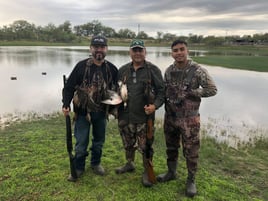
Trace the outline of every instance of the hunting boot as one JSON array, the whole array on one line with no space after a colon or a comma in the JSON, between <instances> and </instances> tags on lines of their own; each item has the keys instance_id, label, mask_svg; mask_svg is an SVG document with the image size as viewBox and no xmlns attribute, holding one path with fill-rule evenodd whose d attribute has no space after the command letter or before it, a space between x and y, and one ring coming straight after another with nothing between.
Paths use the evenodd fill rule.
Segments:
<instances>
[{"instance_id":1,"label":"hunting boot","mask_svg":"<svg viewBox=\"0 0 268 201\"><path fill-rule=\"evenodd\" d=\"M119 167L115 169L116 174L122 174L128 172L133 172L135 169L134 159L135 157L135 151L126 151L126 158L128 162L123 166Z\"/></svg>"},{"instance_id":2,"label":"hunting boot","mask_svg":"<svg viewBox=\"0 0 268 201\"><path fill-rule=\"evenodd\" d=\"M84 170L75 170L76 172L77 178L74 178L71 173L67 179L68 181L73 182L77 181L77 179L81 177L84 172Z\"/></svg>"},{"instance_id":3,"label":"hunting boot","mask_svg":"<svg viewBox=\"0 0 268 201\"><path fill-rule=\"evenodd\" d=\"M167 161L168 171L167 173L164 173L157 176L157 181L161 182L165 182L176 179L177 162L178 161Z\"/></svg>"},{"instance_id":4,"label":"hunting boot","mask_svg":"<svg viewBox=\"0 0 268 201\"><path fill-rule=\"evenodd\" d=\"M149 175L148 160L144 155L143 157L143 161L144 171L142 175L142 182L143 186L148 187L152 187L153 185L154 184L149 181L149 176L147 175Z\"/></svg>"},{"instance_id":5,"label":"hunting boot","mask_svg":"<svg viewBox=\"0 0 268 201\"><path fill-rule=\"evenodd\" d=\"M100 165L91 166L91 168L96 175L101 175L102 177L105 173L105 171L103 167L99 164Z\"/></svg>"},{"instance_id":6,"label":"hunting boot","mask_svg":"<svg viewBox=\"0 0 268 201\"><path fill-rule=\"evenodd\" d=\"M193 174L189 173L187 178L186 187L186 196L190 197L194 197L196 195L197 191L195 183L195 178Z\"/></svg>"}]
</instances>

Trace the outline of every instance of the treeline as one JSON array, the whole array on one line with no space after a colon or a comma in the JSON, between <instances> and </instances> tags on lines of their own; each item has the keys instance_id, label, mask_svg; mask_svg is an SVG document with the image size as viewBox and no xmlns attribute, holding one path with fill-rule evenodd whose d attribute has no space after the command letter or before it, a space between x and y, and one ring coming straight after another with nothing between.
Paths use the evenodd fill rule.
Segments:
<instances>
[{"instance_id":1,"label":"treeline","mask_svg":"<svg viewBox=\"0 0 268 201\"><path fill-rule=\"evenodd\" d=\"M242 45L247 44L268 44L268 33L260 34L249 35L239 36L223 36L225 37L207 36L205 37L201 35L190 34L187 36L178 36L174 34L168 33L158 32L155 38L150 36L143 31L139 31L137 34L133 31L127 28L123 28L118 31L110 27L104 25L100 22L98 20L94 20L85 24L79 25L73 27L69 21L65 21L64 23L57 26L51 23L43 27L32 24L24 20L17 20L11 24L0 27L0 41L7 41L28 40L33 41L56 42L62 42L67 43L76 42L80 43L83 37L87 37L98 34L102 34L108 38L129 39L136 38L153 40L154 42L161 43L169 42L175 40L173 39L182 38L190 43L211 45L216 46L226 44L238 44Z\"/></svg>"}]
</instances>

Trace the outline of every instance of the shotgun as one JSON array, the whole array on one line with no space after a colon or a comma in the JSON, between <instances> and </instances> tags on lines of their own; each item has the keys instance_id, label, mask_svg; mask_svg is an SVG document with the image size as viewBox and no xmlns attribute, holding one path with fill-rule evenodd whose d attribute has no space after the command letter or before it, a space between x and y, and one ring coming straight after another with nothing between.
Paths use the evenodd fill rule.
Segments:
<instances>
[{"instance_id":1,"label":"shotgun","mask_svg":"<svg viewBox=\"0 0 268 201\"><path fill-rule=\"evenodd\" d=\"M154 137L154 128L153 130L154 124L154 114L151 114L147 115L147 125L146 144L145 153L147 164L146 166L148 175L148 180L153 184L157 183L156 182L156 177L153 168L152 158L153 156L153 150L152 146ZM147 105L152 104L154 100L154 95L151 88L151 84L152 83L148 82L146 87L147 101Z\"/></svg>"},{"instance_id":2,"label":"shotgun","mask_svg":"<svg viewBox=\"0 0 268 201\"><path fill-rule=\"evenodd\" d=\"M153 153L152 145L153 141L153 120L151 116L152 115L148 115L147 123L147 127L146 144L146 148L145 152L147 164L146 166L148 175L148 179L151 183L155 184L156 182L156 177L153 169L153 165L152 161Z\"/></svg>"},{"instance_id":3,"label":"shotgun","mask_svg":"<svg viewBox=\"0 0 268 201\"><path fill-rule=\"evenodd\" d=\"M76 179L78 178L77 175L74 162L74 156L72 152L73 152L72 136L71 119L69 114L65 116L66 120L66 139L67 151L69 156L70 168L71 174L74 179ZM65 87L66 81L66 77L67 76L63 75L63 79L64 85Z\"/></svg>"}]
</instances>

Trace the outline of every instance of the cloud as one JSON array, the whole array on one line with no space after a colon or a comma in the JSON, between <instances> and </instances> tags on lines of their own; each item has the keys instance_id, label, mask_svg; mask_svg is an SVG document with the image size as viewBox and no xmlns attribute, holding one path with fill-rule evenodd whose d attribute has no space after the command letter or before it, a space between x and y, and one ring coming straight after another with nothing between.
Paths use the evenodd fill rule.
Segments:
<instances>
[{"instance_id":1,"label":"cloud","mask_svg":"<svg viewBox=\"0 0 268 201\"><path fill-rule=\"evenodd\" d=\"M22 19L34 24L43 26L52 23L57 25L69 20L73 26L87 23L93 20L99 20L103 25L112 27L117 31L122 28L128 28L136 32L139 26L141 30L153 36L159 31L166 33L170 33L188 35L189 33L201 35L221 35L232 34L241 35L257 33L266 33L268 30L268 14L266 14L268 9L268 4L267 0L227 0L223 1L207 0L157 0L153 1L135 0L116 0L96 1L90 0L86 1L82 0L46 0L37 0L33 1L19 0L8 1L0 0L0 26L13 23L13 21Z\"/></svg>"}]
</instances>

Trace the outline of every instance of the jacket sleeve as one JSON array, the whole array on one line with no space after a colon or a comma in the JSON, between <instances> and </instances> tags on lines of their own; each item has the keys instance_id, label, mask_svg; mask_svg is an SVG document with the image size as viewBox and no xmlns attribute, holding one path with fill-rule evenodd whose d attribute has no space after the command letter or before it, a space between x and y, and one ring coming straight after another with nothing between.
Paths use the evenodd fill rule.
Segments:
<instances>
[{"instance_id":1,"label":"jacket sleeve","mask_svg":"<svg viewBox=\"0 0 268 201\"><path fill-rule=\"evenodd\" d=\"M70 105L74 95L75 90L75 86L76 88L78 81L77 83L78 77L78 64L77 64L67 79L67 81L64 86L62 96L63 107L67 108L69 107L70 109Z\"/></svg>"},{"instance_id":2,"label":"jacket sleeve","mask_svg":"<svg viewBox=\"0 0 268 201\"><path fill-rule=\"evenodd\" d=\"M207 70L204 68L200 67L196 72L197 77L200 87L196 89L192 90L192 92L195 96L202 97L210 97L216 95L217 91L217 88L215 83L213 79L209 74Z\"/></svg>"},{"instance_id":3,"label":"jacket sleeve","mask_svg":"<svg viewBox=\"0 0 268 201\"><path fill-rule=\"evenodd\" d=\"M163 77L159 68L155 66L155 67L152 68L152 74L151 72L155 93L156 91L156 95L155 99L154 104L156 107L156 109L160 108L163 105L164 101L165 89Z\"/></svg>"}]
</instances>

